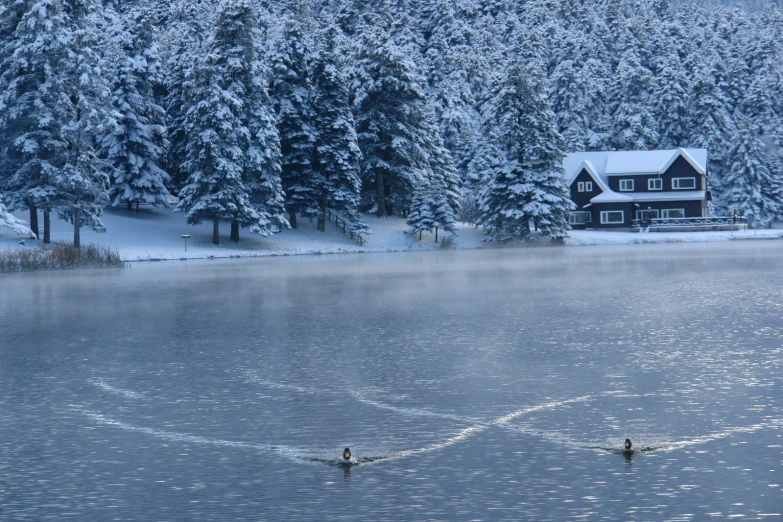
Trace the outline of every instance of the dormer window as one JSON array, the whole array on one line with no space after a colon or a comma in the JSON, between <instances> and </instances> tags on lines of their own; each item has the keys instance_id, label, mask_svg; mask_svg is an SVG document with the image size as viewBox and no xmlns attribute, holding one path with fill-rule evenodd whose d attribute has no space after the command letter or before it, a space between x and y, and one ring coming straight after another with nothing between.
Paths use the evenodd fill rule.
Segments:
<instances>
[{"instance_id":1,"label":"dormer window","mask_svg":"<svg viewBox=\"0 0 783 522\"><path fill-rule=\"evenodd\" d=\"M648 179L648 190L662 190L662 178L650 178L652 179Z\"/></svg>"},{"instance_id":2,"label":"dormer window","mask_svg":"<svg viewBox=\"0 0 783 522\"><path fill-rule=\"evenodd\" d=\"M623 179L621 180L620 181L620 191L633 191L634 189L634 180L632 179Z\"/></svg>"}]
</instances>

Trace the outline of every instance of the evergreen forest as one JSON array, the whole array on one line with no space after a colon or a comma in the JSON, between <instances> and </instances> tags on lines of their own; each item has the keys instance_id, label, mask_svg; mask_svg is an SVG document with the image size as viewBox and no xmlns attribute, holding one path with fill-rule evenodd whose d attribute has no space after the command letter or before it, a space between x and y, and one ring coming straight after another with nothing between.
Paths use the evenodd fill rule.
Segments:
<instances>
[{"instance_id":1,"label":"evergreen forest","mask_svg":"<svg viewBox=\"0 0 783 522\"><path fill-rule=\"evenodd\" d=\"M0 7L0 211L29 211L31 229L48 243L51 214L73 223L75 246L82 226L100 226L102 210L110 205L136 210L143 204L182 211L189 224L212 223L214 243L219 243L221 223L229 224L231 241L240 241L240 230L267 236L297 225L297 218L314 219L323 231L327 209L343 217L357 234L371 232L371 216L404 216L411 231L454 232L457 220L484 227L489 240L526 240L536 231L558 241L567 235L570 203L562 166L564 154L578 151L707 148L714 214L742 213L764 227L783 215L783 8L779 2L748 2L743 8L720 1L619 0L276 0L6 0Z\"/></svg>"}]
</instances>

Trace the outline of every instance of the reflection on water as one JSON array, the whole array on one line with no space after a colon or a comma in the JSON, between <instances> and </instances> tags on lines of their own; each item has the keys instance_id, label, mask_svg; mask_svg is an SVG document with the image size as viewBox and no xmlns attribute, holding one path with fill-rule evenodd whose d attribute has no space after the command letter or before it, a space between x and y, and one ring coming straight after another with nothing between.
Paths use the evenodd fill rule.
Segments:
<instances>
[{"instance_id":1,"label":"reflection on water","mask_svg":"<svg viewBox=\"0 0 783 522\"><path fill-rule=\"evenodd\" d=\"M747 245L646 245L633 247L565 248L318 257L135 265L126 270L1 276L5 296L0 305L0 520L226 520L601 519L684 520L714 518L775 519L783 510L783 420L781 398L781 247L777 241ZM355 466L338 465L343 447L351 446ZM626 437L642 448L630 454L621 449Z\"/></svg>"}]
</instances>

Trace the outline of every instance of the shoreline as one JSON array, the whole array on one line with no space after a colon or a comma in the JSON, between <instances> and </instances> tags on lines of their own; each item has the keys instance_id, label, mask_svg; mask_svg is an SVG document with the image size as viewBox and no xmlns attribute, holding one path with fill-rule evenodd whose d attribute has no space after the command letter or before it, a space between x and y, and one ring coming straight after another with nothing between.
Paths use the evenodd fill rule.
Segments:
<instances>
[{"instance_id":1,"label":"shoreline","mask_svg":"<svg viewBox=\"0 0 783 522\"><path fill-rule=\"evenodd\" d=\"M328 227L325 233L318 231L314 222L302 218L297 230L287 230L270 237L256 236L244 231L238 244L228 241L229 224L221 225L221 245L212 245L212 223L204 223L195 226L187 225L183 214L164 209L142 208L138 213L124 209L110 208L105 211L103 219L107 232L99 233L87 227L82 228L82 242L112 247L118 249L125 263L144 262L271 257L303 255L430 251L443 249L460 250L558 247L545 238L523 243L515 242L503 244L484 241L484 230L459 223L457 235L448 247L434 242L434 234L424 232L421 240L408 233L405 219L396 217L378 218L372 215L364 215L371 232L363 246L353 242L334 227ZM564 247L764 240L783 240L783 229L749 230L741 231L673 232L636 233L632 232L572 230L565 242ZM6 229L0 229L0 249L36 248L41 241L26 239L22 245L23 237ZM69 241L72 237L72 225L64 221L52 219L51 241L62 240ZM13 214L20 219L30 218L21 212ZM185 250L184 234L190 236Z\"/></svg>"}]
</instances>

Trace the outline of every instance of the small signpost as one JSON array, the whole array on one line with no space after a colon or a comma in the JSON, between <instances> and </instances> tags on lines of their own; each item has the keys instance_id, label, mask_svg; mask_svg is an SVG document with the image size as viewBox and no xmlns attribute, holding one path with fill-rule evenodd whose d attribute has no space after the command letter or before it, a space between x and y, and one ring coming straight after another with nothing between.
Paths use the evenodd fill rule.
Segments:
<instances>
[{"instance_id":1,"label":"small signpost","mask_svg":"<svg viewBox=\"0 0 783 522\"><path fill-rule=\"evenodd\" d=\"M187 242L190 237L190 235L185 234L181 236L184 240L185 252L187 252Z\"/></svg>"}]
</instances>

